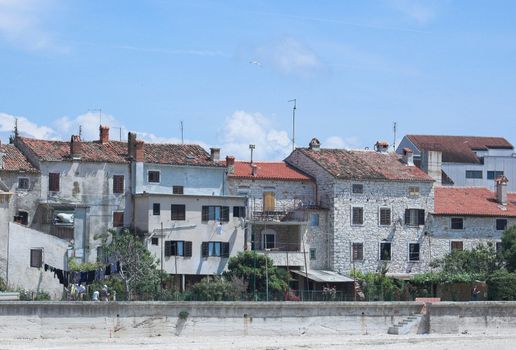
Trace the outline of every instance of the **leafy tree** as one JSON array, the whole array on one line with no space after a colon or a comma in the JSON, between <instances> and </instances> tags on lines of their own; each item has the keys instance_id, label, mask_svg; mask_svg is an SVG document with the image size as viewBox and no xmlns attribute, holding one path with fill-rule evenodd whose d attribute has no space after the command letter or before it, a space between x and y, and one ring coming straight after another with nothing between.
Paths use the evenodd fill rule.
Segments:
<instances>
[{"instance_id":1,"label":"leafy tree","mask_svg":"<svg viewBox=\"0 0 516 350\"><path fill-rule=\"evenodd\" d=\"M500 269L492 274L488 279L488 296L490 300L507 300L509 301L516 300L516 273L511 273L504 269Z\"/></svg>"},{"instance_id":2,"label":"leafy tree","mask_svg":"<svg viewBox=\"0 0 516 350\"><path fill-rule=\"evenodd\" d=\"M4 278L0 277L0 292L7 290L7 285L3 279Z\"/></svg>"},{"instance_id":3,"label":"leafy tree","mask_svg":"<svg viewBox=\"0 0 516 350\"><path fill-rule=\"evenodd\" d=\"M502 240L502 254L506 261L506 266L509 271L516 272L516 225L509 228L503 233Z\"/></svg>"},{"instance_id":4,"label":"leafy tree","mask_svg":"<svg viewBox=\"0 0 516 350\"><path fill-rule=\"evenodd\" d=\"M99 236L102 240L102 247L105 255L119 262L120 264L119 276L125 282L125 293L128 300L135 300L143 296L154 294L159 283L159 270L156 269L157 262L139 238L128 230L123 230L119 233L111 229L107 234Z\"/></svg>"},{"instance_id":5,"label":"leafy tree","mask_svg":"<svg viewBox=\"0 0 516 350\"><path fill-rule=\"evenodd\" d=\"M215 278L206 277L192 287L192 291L194 300L209 301L229 301L240 300L242 296L242 293L246 292L247 286L243 281L234 276L232 280L228 280L222 277L213 277Z\"/></svg>"},{"instance_id":6,"label":"leafy tree","mask_svg":"<svg viewBox=\"0 0 516 350\"><path fill-rule=\"evenodd\" d=\"M266 292L266 274L268 274L268 286L270 292L282 292L288 290L288 277L286 274L282 274L273 264L272 259L254 251L246 251L244 252L239 252L237 255L230 258L228 264L228 271L224 273L226 277L230 279L236 277L244 281L247 285L247 291L251 293L256 285L256 292Z\"/></svg>"}]
</instances>

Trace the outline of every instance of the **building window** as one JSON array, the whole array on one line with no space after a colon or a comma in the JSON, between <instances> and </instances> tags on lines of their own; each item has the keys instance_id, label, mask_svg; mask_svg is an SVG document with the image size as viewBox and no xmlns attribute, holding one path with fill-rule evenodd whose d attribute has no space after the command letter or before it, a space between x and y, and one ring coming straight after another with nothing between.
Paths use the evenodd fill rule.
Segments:
<instances>
[{"instance_id":1,"label":"building window","mask_svg":"<svg viewBox=\"0 0 516 350\"><path fill-rule=\"evenodd\" d=\"M504 175L504 171L487 171L487 179L492 180L494 180L500 176Z\"/></svg>"},{"instance_id":2,"label":"building window","mask_svg":"<svg viewBox=\"0 0 516 350\"><path fill-rule=\"evenodd\" d=\"M271 191L267 191L263 192L263 211L267 212L270 211L275 211L275 192Z\"/></svg>"},{"instance_id":3,"label":"building window","mask_svg":"<svg viewBox=\"0 0 516 350\"><path fill-rule=\"evenodd\" d=\"M60 174L58 173L49 173L49 191L54 192L58 192L60 189Z\"/></svg>"},{"instance_id":4,"label":"building window","mask_svg":"<svg viewBox=\"0 0 516 350\"><path fill-rule=\"evenodd\" d=\"M363 260L363 243L352 243L352 257L353 261L358 261Z\"/></svg>"},{"instance_id":5,"label":"building window","mask_svg":"<svg viewBox=\"0 0 516 350\"><path fill-rule=\"evenodd\" d=\"M243 206L234 206L233 209L233 217L237 217L244 218L246 217L246 208Z\"/></svg>"},{"instance_id":6,"label":"building window","mask_svg":"<svg viewBox=\"0 0 516 350\"><path fill-rule=\"evenodd\" d=\"M380 208L380 225L383 226L389 226L391 223L391 209L389 208Z\"/></svg>"},{"instance_id":7,"label":"building window","mask_svg":"<svg viewBox=\"0 0 516 350\"><path fill-rule=\"evenodd\" d=\"M310 248L309 255L310 253L310 260L316 260L316 248Z\"/></svg>"},{"instance_id":8,"label":"building window","mask_svg":"<svg viewBox=\"0 0 516 350\"><path fill-rule=\"evenodd\" d=\"M416 186L410 186L409 189L409 196L419 196L420 192L420 188Z\"/></svg>"},{"instance_id":9,"label":"building window","mask_svg":"<svg viewBox=\"0 0 516 350\"><path fill-rule=\"evenodd\" d=\"M30 267L39 268L43 267L42 266L42 249L38 248L40 249L31 249L30 252Z\"/></svg>"},{"instance_id":10,"label":"building window","mask_svg":"<svg viewBox=\"0 0 516 350\"><path fill-rule=\"evenodd\" d=\"M381 242L380 245L380 260L383 261L390 261L391 259L391 243L389 242Z\"/></svg>"},{"instance_id":11,"label":"building window","mask_svg":"<svg viewBox=\"0 0 516 350\"><path fill-rule=\"evenodd\" d=\"M191 257L192 255L192 242L190 241L165 241L165 256L176 256Z\"/></svg>"},{"instance_id":12,"label":"building window","mask_svg":"<svg viewBox=\"0 0 516 350\"><path fill-rule=\"evenodd\" d=\"M507 219L496 219L496 230L502 230L502 231L506 230L507 226Z\"/></svg>"},{"instance_id":13,"label":"building window","mask_svg":"<svg viewBox=\"0 0 516 350\"><path fill-rule=\"evenodd\" d=\"M113 212L113 227L123 227L124 225L124 212L120 212L122 211L118 212Z\"/></svg>"},{"instance_id":14,"label":"building window","mask_svg":"<svg viewBox=\"0 0 516 350\"><path fill-rule=\"evenodd\" d=\"M417 226L424 225L425 223L425 211L422 209L406 209L405 212L405 225L410 226Z\"/></svg>"},{"instance_id":15,"label":"building window","mask_svg":"<svg viewBox=\"0 0 516 350\"><path fill-rule=\"evenodd\" d=\"M153 215L158 216L159 216L161 211L160 207L160 203L153 203Z\"/></svg>"},{"instance_id":16,"label":"building window","mask_svg":"<svg viewBox=\"0 0 516 350\"><path fill-rule=\"evenodd\" d=\"M419 243L409 243L409 261L413 261L412 262L421 260L420 259L420 247Z\"/></svg>"},{"instance_id":17,"label":"building window","mask_svg":"<svg viewBox=\"0 0 516 350\"><path fill-rule=\"evenodd\" d=\"M230 247L229 243L227 242L202 242L201 246L202 254L203 257L229 257Z\"/></svg>"},{"instance_id":18,"label":"building window","mask_svg":"<svg viewBox=\"0 0 516 350\"><path fill-rule=\"evenodd\" d=\"M483 172L480 170L466 170L465 175L467 179L482 179L483 177Z\"/></svg>"},{"instance_id":19,"label":"building window","mask_svg":"<svg viewBox=\"0 0 516 350\"><path fill-rule=\"evenodd\" d=\"M202 206L202 221L212 221L212 220L224 222L229 222L229 207L225 206Z\"/></svg>"},{"instance_id":20,"label":"building window","mask_svg":"<svg viewBox=\"0 0 516 350\"><path fill-rule=\"evenodd\" d=\"M185 205L180 205L172 204L171 207L171 220L184 221L185 219Z\"/></svg>"},{"instance_id":21,"label":"building window","mask_svg":"<svg viewBox=\"0 0 516 350\"><path fill-rule=\"evenodd\" d=\"M23 225L28 225L28 212L24 211L18 211L16 216L14 218L14 222Z\"/></svg>"},{"instance_id":22,"label":"building window","mask_svg":"<svg viewBox=\"0 0 516 350\"><path fill-rule=\"evenodd\" d=\"M263 233L262 236L262 246L264 250L277 248L276 247L276 234L274 233Z\"/></svg>"},{"instance_id":23,"label":"building window","mask_svg":"<svg viewBox=\"0 0 516 350\"><path fill-rule=\"evenodd\" d=\"M363 208L361 207L353 207L352 210L352 225L363 225L364 222L363 217Z\"/></svg>"},{"instance_id":24,"label":"building window","mask_svg":"<svg viewBox=\"0 0 516 350\"><path fill-rule=\"evenodd\" d=\"M159 239L156 237L152 237L151 239L151 243L152 245L156 245L156 247L159 243Z\"/></svg>"},{"instance_id":25,"label":"building window","mask_svg":"<svg viewBox=\"0 0 516 350\"><path fill-rule=\"evenodd\" d=\"M496 253L498 254L502 253L502 242L498 241L495 246L496 248Z\"/></svg>"},{"instance_id":26,"label":"building window","mask_svg":"<svg viewBox=\"0 0 516 350\"><path fill-rule=\"evenodd\" d=\"M352 193L357 194L362 194L363 192L363 184L352 184Z\"/></svg>"},{"instance_id":27,"label":"building window","mask_svg":"<svg viewBox=\"0 0 516 350\"><path fill-rule=\"evenodd\" d=\"M462 251L463 249L463 242L461 241L452 241L451 244L451 251Z\"/></svg>"},{"instance_id":28,"label":"building window","mask_svg":"<svg viewBox=\"0 0 516 350\"><path fill-rule=\"evenodd\" d=\"M30 183L29 178L24 177L20 177L19 179L18 177L18 186L17 188L21 190L28 190L30 185Z\"/></svg>"},{"instance_id":29,"label":"building window","mask_svg":"<svg viewBox=\"0 0 516 350\"><path fill-rule=\"evenodd\" d=\"M160 171L148 171L148 182L151 183L159 183L160 181Z\"/></svg>"},{"instance_id":30,"label":"building window","mask_svg":"<svg viewBox=\"0 0 516 350\"><path fill-rule=\"evenodd\" d=\"M319 226L319 214L317 213L312 213L311 216L311 226Z\"/></svg>"},{"instance_id":31,"label":"building window","mask_svg":"<svg viewBox=\"0 0 516 350\"><path fill-rule=\"evenodd\" d=\"M182 186L173 186L173 194L184 194L184 187Z\"/></svg>"},{"instance_id":32,"label":"building window","mask_svg":"<svg viewBox=\"0 0 516 350\"><path fill-rule=\"evenodd\" d=\"M451 229L456 230L463 230L464 228L464 222L463 218L451 218Z\"/></svg>"},{"instance_id":33,"label":"building window","mask_svg":"<svg viewBox=\"0 0 516 350\"><path fill-rule=\"evenodd\" d=\"M120 194L124 192L124 176L122 175L114 175L113 178L113 193L118 194Z\"/></svg>"}]
</instances>

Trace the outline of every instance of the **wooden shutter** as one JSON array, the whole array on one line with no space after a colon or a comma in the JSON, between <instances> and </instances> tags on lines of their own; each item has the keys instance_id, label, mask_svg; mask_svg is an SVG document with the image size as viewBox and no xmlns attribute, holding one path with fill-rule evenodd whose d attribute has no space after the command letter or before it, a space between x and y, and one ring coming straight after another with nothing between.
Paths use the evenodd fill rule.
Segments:
<instances>
[{"instance_id":1,"label":"wooden shutter","mask_svg":"<svg viewBox=\"0 0 516 350\"><path fill-rule=\"evenodd\" d=\"M202 206L202 221L209 221L209 206Z\"/></svg>"},{"instance_id":2,"label":"wooden shutter","mask_svg":"<svg viewBox=\"0 0 516 350\"><path fill-rule=\"evenodd\" d=\"M58 192L60 189L60 174L58 173L49 173L49 191L56 192Z\"/></svg>"},{"instance_id":3,"label":"wooden shutter","mask_svg":"<svg viewBox=\"0 0 516 350\"><path fill-rule=\"evenodd\" d=\"M222 207L221 208L221 221L224 222L229 222L229 207L225 206L224 206Z\"/></svg>"},{"instance_id":4,"label":"wooden shutter","mask_svg":"<svg viewBox=\"0 0 516 350\"><path fill-rule=\"evenodd\" d=\"M209 242L202 242L201 247L202 258L203 257L208 257L209 255Z\"/></svg>"},{"instance_id":5,"label":"wooden shutter","mask_svg":"<svg viewBox=\"0 0 516 350\"><path fill-rule=\"evenodd\" d=\"M352 249L353 251L353 260L363 260L363 244L361 243L353 243Z\"/></svg>"},{"instance_id":6,"label":"wooden shutter","mask_svg":"<svg viewBox=\"0 0 516 350\"><path fill-rule=\"evenodd\" d=\"M263 211L275 211L275 192L263 192Z\"/></svg>"},{"instance_id":7,"label":"wooden shutter","mask_svg":"<svg viewBox=\"0 0 516 350\"><path fill-rule=\"evenodd\" d=\"M181 220L181 221L185 220L185 205L178 205L172 204L171 207L171 220Z\"/></svg>"},{"instance_id":8,"label":"wooden shutter","mask_svg":"<svg viewBox=\"0 0 516 350\"><path fill-rule=\"evenodd\" d=\"M184 253L184 257L192 257L192 242L190 241L185 241L183 244Z\"/></svg>"},{"instance_id":9,"label":"wooden shutter","mask_svg":"<svg viewBox=\"0 0 516 350\"><path fill-rule=\"evenodd\" d=\"M230 250L230 246L229 242L222 242L221 245L221 256L224 257L229 257Z\"/></svg>"},{"instance_id":10,"label":"wooden shutter","mask_svg":"<svg viewBox=\"0 0 516 350\"><path fill-rule=\"evenodd\" d=\"M113 227L122 227L124 224L124 212L113 212Z\"/></svg>"},{"instance_id":11,"label":"wooden shutter","mask_svg":"<svg viewBox=\"0 0 516 350\"><path fill-rule=\"evenodd\" d=\"M165 256L172 256L172 241L165 241Z\"/></svg>"},{"instance_id":12,"label":"wooden shutter","mask_svg":"<svg viewBox=\"0 0 516 350\"><path fill-rule=\"evenodd\" d=\"M409 225L411 224L410 221L410 209L405 209L405 225Z\"/></svg>"},{"instance_id":13,"label":"wooden shutter","mask_svg":"<svg viewBox=\"0 0 516 350\"><path fill-rule=\"evenodd\" d=\"M418 211L418 225L424 225L425 223L425 210L421 209L419 210Z\"/></svg>"},{"instance_id":14,"label":"wooden shutter","mask_svg":"<svg viewBox=\"0 0 516 350\"><path fill-rule=\"evenodd\" d=\"M122 175L114 175L113 178L113 193L119 194L124 192L124 176Z\"/></svg>"}]
</instances>

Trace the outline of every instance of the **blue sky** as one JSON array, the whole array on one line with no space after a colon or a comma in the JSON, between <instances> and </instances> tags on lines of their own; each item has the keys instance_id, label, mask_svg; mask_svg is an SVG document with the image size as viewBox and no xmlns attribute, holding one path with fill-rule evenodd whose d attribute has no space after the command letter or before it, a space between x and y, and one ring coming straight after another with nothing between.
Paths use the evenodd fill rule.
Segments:
<instances>
[{"instance_id":1,"label":"blue sky","mask_svg":"<svg viewBox=\"0 0 516 350\"><path fill-rule=\"evenodd\" d=\"M180 135L179 121L184 121L185 139L206 146L221 146L223 153L247 158L249 143L255 143L258 159L280 159L290 151L292 104L287 101L297 98L296 144L305 146L312 137L318 137L325 147L369 148L379 139L392 140L392 122L398 122L398 141L405 133L503 136L516 143L516 1L388 0L364 1L199 1L9 0L0 0L0 138L5 141L17 116L22 134L34 137L68 139L82 125L84 139L96 138L99 121L97 109L102 108L103 122L112 126L112 138L135 130L144 140L158 142L178 142Z\"/></svg>"}]
</instances>

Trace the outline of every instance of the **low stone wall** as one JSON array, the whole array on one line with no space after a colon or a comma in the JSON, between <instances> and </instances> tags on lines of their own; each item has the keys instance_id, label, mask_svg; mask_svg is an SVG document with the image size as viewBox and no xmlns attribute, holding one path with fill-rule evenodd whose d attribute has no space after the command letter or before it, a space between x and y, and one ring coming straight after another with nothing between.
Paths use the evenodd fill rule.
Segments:
<instances>
[{"instance_id":1,"label":"low stone wall","mask_svg":"<svg viewBox=\"0 0 516 350\"><path fill-rule=\"evenodd\" d=\"M389 327L404 320L409 316L423 312L424 304L415 302L388 303L384 302L304 303L288 302L254 303L156 302L4 302L0 302L0 338L124 338L166 336L254 336L335 335L386 334ZM453 303L443 302L426 305L427 315L423 317L418 329L418 333L431 333L506 334L516 332L516 302L485 302Z\"/></svg>"}]
</instances>

